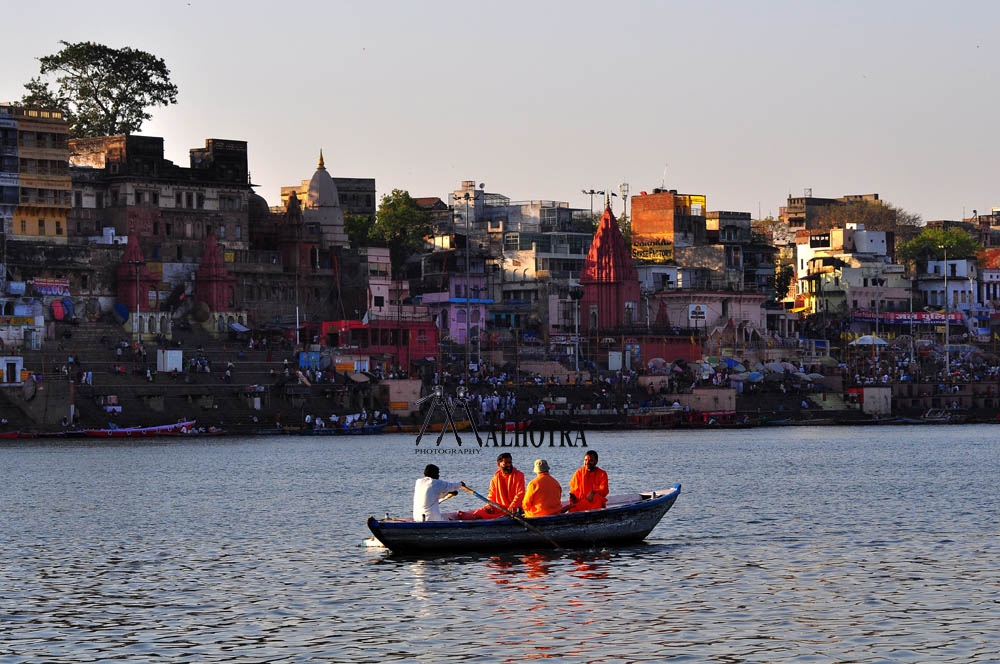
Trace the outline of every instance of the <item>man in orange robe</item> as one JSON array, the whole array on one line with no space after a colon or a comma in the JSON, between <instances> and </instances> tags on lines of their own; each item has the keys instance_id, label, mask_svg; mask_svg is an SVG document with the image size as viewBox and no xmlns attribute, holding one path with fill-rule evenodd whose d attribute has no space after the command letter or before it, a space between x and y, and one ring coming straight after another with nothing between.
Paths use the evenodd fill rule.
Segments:
<instances>
[{"instance_id":1,"label":"man in orange robe","mask_svg":"<svg viewBox=\"0 0 1000 664\"><path fill-rule=\"evenodd\" d=\"M511 512L521 509L525 491L525 481L524 474L513 466L511 453L504 452L497 456L497 470L491 481L488 495L488 499L504 507ZM489 504L471 513L459 511L457 515L458 519L465 520L494 519L506 515L502 511Z\"/></svg>"},{"instance_id":2,"label":"man in orange robe","mask_svg":"<svg viewBox=\"0 0 1000 664\"><path fill-rule=\"evenodd\" d=\"M607 473L597 466L598 460L598 455L596 451L590 450L585 455L583 466L576 471L570 482L570 493L569 497L571 505L568 511L577 512L605 508L609 491Z\"/></svg>"},{"instance_id":3,"label":"man in orange robe","mask_svg":"<svg viewBox=\"0 0 1000 664\"><path fill-rule=\"evenodd\" d=\"M534 464L534 471L537 477L531 481L527 488L523 501L524 513L526 517L546 516L560 513L562 507L561 502L562 489L558 482L549 475L549 467L546 461L542 459L537 459Z\"/></svg>"}]
</instances>

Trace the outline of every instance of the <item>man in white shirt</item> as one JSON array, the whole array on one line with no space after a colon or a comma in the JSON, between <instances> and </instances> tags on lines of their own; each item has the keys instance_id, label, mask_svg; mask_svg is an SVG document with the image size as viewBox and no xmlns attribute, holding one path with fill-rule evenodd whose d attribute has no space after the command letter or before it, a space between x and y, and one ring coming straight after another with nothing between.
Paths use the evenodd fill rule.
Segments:
<instances>
[{"instance_id":1,"label":"man in white shirt","mask_svg":"<svg viewBox=\"0 0 1000 664\"><path fill-rule=\"evenodd\" d=\"M465 486L464 482L454 483L439 480L439 468L433 464L425 466L424 477L417 480L415 484L413 504L413 518L415 522L436 521L444 520L440 512L439 501L444 495L452 491L456 491Z\"/></svg>"}]
</instances>

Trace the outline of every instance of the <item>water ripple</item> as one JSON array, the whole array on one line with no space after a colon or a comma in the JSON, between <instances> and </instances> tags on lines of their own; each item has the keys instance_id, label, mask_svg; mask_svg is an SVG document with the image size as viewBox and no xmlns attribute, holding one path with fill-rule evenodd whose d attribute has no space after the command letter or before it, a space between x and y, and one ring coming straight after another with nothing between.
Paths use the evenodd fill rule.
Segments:
<instances>
[{"instance_id":1,"label":"water ripple","mask_svg":"<svg viewBox=\"0 0 1000 664\"><path fill-rule=\"evenodd\" d=\"M681 480L685 494L645 543L631 547L412 558L359 547L368 513L406 514L413 482L424 462L406 438L387 436L360 440L274 439L193 441L170 445L92 446L83 441L0 449L0 663L143 661L180 662L523 662L528 660L667 662L845 661L864 662L996 662L1000 603L996 486L1000 462L993 427L895 429L891 443L865 428L750 432L679 432L588 436L589 445L600 450L616 491L661 488ZM485 487L493 468L490 454L442 458L443 475ZM578 450L545 451L560 481L579 464ZM528 466L536 451L514 452L518 466Z\"/></svg>"}]
</instances>

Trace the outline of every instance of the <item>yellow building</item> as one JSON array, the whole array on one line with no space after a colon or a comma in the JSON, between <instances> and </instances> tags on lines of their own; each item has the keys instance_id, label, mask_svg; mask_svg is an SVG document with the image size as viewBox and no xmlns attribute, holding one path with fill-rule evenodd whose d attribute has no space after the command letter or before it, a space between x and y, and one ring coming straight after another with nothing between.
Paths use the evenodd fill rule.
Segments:
<instances>
[{"instance_id":1,"label":"yellow building","mask_svg":"<svg viewBox=\"0 0 1000 664\"><path fill-rule=\"evenodd\" d=\"M68 166L68 124L61 111L14 107L12 113L17 122L19 189L19 203L13 214L12 235L14 239L27 239L65 244L67 240L67 215L72 205L72 186Z\"/></svg>"}]
</instances>

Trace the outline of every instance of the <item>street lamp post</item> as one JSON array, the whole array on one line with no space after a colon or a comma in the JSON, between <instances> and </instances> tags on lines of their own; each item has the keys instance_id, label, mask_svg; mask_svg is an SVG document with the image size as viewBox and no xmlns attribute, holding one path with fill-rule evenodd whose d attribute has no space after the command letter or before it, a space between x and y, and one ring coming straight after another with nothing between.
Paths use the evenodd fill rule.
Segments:
<instances>
[{"instance_id":1,"label":"street lamp post","mask_svg":"<svg viewBox=\"0 0 1000 664\"><path fill-rule=\"evenodd\" d=\"M947 245L940 246L944 252L944 267L943 265L944 277L945 319L945 345L946 375L950 378L950 303L948 288L948 273L949 269L947 255Z\"/></svg>"},{"instance_id":2,"label":"street lamp post","mask_svg":"<svg viewBox=\"0 0 1000 664\"><path fill-rule=\"evenodd\" d=\"M588 190L581 190L584 195L589 195L590 199L590 211L591 219L593 219L593 195L604 195L606 191L600 190L596 190L592 188Z\"/></svg>"},{"instance_id":3,"label":"street lamp post","mask_svg":"<svg viewBox=\"0 0 1000 664\"><path fill-rule=\"evenodd\" d=\"M469 206L471 195L467 190L462 197L465 202L465 223L466 235L465 240L466 244L465 251L466 272L465 293L466 324L465 328L466 336L466 351L464 375L466 384L469 384L469 368L471 361L471 349L470 324L471 320L470 305L470 285L471 277L470 258L471 242L470 235Z\"/></svg>"}]
</instances>

